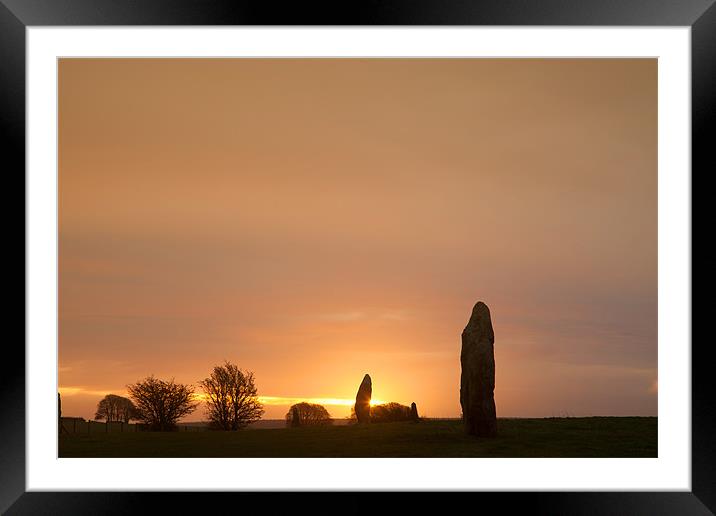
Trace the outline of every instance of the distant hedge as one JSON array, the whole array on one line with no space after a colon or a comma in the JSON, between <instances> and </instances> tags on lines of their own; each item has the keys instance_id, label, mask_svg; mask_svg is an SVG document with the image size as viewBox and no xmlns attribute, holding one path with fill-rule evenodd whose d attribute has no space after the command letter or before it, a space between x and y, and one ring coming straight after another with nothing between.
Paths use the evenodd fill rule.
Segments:
<instances>
[{"instance_id":1,"label":"distant hedge","mask_svg":"<svg viewBox=\"0 0 716 516\"><path fill-rule=\"evenodd\" d=\"M411 408L396 402L390 402L384 404L373 406L371 408L371 422L376 423L406 421L411 420Z\"/></svg>"}]
</instances>

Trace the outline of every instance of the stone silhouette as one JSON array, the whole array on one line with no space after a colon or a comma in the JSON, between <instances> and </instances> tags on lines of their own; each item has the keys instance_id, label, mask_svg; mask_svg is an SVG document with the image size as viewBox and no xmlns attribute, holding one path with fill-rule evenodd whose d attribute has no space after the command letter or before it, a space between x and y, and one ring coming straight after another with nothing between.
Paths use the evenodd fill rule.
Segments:
<instances>
[{"instance_id":1,"label":"stone silhouette","mask_svg":"<svg viewBox=\"0 0 716 516\"><path fill-rule=\"evenodd\" d=\"M58 391L58 429L60 434L63 433L68 433L68 431L65 427L64 423L62 421L61 394Z\"/></svg>"},{"instance_id":2,"label":"stone silhouette","mask_svg":"<svg viewBox=\"0 0 716 516\"><path fill-rule=\"evenodd\" d=\"M416 403L412 401L410 408L410 419L418 423L419 419Z\"/></svg>"},{"instance_id":3,"label":"stone silhouette","mask_svg":"<svg viewBox=\"0 0 716 516\"><path fill-rule=\"evenodd\" d=\"M489 309L485 303L477 302L474 307L469 321L462 333L460 402L462 407L464 426L468 434L484 437L493 437L497 434L496 413L494 398L495 374L494 349L494 336Z\"/></svg>"},{"instance_id":4,"label":"stone silhouette","mask_svg":"<svg viewBox=\"0 0 716 516\"><path fill-rule=\"evenodd\" d=\"M359 423L370 423L370 402L372 394L372 384L370 376L366 373L361 383L356 396L355 408L356 418Z\"/></svg>"}]
</instances>

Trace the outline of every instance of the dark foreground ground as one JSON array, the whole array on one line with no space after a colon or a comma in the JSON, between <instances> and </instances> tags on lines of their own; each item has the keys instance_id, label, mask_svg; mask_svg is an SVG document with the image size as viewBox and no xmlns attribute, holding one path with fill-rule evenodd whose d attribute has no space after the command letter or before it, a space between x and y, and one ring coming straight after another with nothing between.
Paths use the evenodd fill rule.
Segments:
<instances>
[{"instance_id":1,"label":"dark foreground ground","mask_svg":"<svg viewBox=\"0 0 716 516\"><path fill-rule=\"evenodd\" d=\"M59 457L657 457L657 417L593 417L584 418L498 419L499 437L492 439L476 438L465 435L460 420L432 420L415 423L388 423L380 424L230 432L118 433L60 436Z\"/></svg>"}]
</instances>

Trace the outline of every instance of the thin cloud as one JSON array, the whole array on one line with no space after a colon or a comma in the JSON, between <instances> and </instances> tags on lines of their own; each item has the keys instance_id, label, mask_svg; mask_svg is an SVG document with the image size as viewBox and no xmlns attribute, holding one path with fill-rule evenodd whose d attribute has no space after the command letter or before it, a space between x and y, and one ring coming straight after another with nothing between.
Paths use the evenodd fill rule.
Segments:
<instances>
[{"instance_id":1,"label":"thin cloud","mask_svg":"<svg viewBox=\"0 0 716 516\"><path fill-rule=\"evenodd\" d=\"M405 310L398 310L394 311L387 311L381 314L380 318L384 320L395 321L404 321L410 319L409 313Z\"/></svg>"},{"instance_id":2,"label":"thin cloud","mask_svg":"<svg viewBox=\"0 0 716 516\"><path fill-rule=\"evenodd\" d=\"M355 398L309 398L291 397L269 396L259 396L259 401L266 405L290 405L303 402L325 405L340 406L352 406L355 402ZM385 403L385 401L376 399L371 399L371 404L380 404Z\"/></svg>"},{"instance_id":3,"label":"thin cloud","mask_svg":"<svg viewBox=\"0 0 716 516\"><path fill-rule=\"evenodd\" d=\"M60 395L69 397L76 396L98 396L103 397L109 394L113 394L126 395L126 391L124 389L120 390L102 390L88 389L82 386L63 386L58 389Z\"/></svg>"},{"instance_id":4,"label":"thin cloud","mask_svg":"<svg viewBox=\"0 0 716 516\"><path fill-rule=\"evenodd\" d=\"M323 321L334 322L348 322L360 320L365 318L366 314L364 312L356 311L349 311L347 312L343 312L329 313L319 314L317 318Z\"/></svg>"}]
</instances>

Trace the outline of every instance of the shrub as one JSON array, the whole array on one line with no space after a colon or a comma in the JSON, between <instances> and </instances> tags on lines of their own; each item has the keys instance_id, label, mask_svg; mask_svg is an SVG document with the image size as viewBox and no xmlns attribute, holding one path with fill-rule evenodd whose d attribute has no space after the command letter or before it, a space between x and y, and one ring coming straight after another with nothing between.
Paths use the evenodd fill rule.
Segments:
<instances>
[{"instance_id":1,"label":"shrub","mask_svg":"<svg viewBox=\"0 0 716 516\"><path fill-rule=\"evenodd\" d=\"M286 425L290 427L301 426L320 426L332 424L331 416L322 405L303 402L291 406L286 416ZM297 414L298 421L295 420Z\"/></svg>"},{"instance_id":2,"label":"shrub","mask_svg":"<svg viewBox=\"0 0 716 516\"><path fill-rule=\"evenodd\" d=\"M371 422L375 423L392 422L412 420L410 407L394 402L389 402L389 403L373 406L371 408Z\"/></svg>"}]
</instances>

